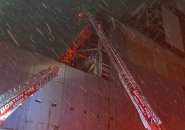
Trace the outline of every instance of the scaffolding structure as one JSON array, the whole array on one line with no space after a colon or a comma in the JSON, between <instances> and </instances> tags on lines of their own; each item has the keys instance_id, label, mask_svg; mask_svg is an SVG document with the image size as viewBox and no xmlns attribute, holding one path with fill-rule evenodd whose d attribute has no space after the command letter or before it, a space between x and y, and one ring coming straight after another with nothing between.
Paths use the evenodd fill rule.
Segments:
<instances>
[{"instance_id":1,"label":"scaffolding structure","mask_svg":"<svg viewBox=\"0 0 185 130\"><path fill-rule=\"evenodd\" d=\"M171 0L170 1L168 0L163 1L157 0L147 0L147 1L140 9L135 11L135 12L131 14L132 17L134 22L133 24L135 28L144 34L151 38L158 43L162 45L164 45L165 39L165 37L163 25L162 6L164 6L173 9L173 1Z\"/></svg>"},{"instance_id":2,"label":"scaffolding structure","mask_svg":"<svg viewBox=\"0 0 185 130\"><path fill-rule=\"evenodd\" d=\"M165 29L163 11L164 8L168 9L172 12L179 17L178 14L178 12L176 6L175 0L147 0L146 2L133 12L132 12L130 16L131 18L127 22L128 25L131 25L140 32L150 38L154 41L160 45L165 48L167 48L172 51L178 55L182 57L185 57L185 54L180 50L174 47L174 45L168 42L167 43L166 37L167 33L166 35Z\"/></svg>"}]
</instances>

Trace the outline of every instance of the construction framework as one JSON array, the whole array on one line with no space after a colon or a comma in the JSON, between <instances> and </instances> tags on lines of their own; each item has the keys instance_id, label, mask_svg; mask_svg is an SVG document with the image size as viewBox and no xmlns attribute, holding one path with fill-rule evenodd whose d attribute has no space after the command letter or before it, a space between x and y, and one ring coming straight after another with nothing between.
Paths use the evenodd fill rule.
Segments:
<instances>
[{"instance_id":1,"label":"construction framework","mask_svg":"<svg viewBox=\"0 0 185 130\"><path fill-rule=\"evenodd\" d=\"M70 46L66 51L65 55L64 55L57 57L57 61L64 63L72 67L79 69L83 71L97 75L98 77L102 77L107 80L110 78L109 71L109 59L107 53L103 47L101 43L98 39L98 37L91 26L89 26L91 25L87 26L81 31L79 35Z\"/></svg>"},{"instance_id":2,"label":"construction framework","mask_svg":"<svg viewBox=\"0 0 185 130\"><path fill-rule=\"evenodd\" d=\"M175 48L173 44L169 43L166 39L166 35L169 35L165 33L165 29L163 11L164 9L168 9L172 12L179 17L178 14L179 14L177 9L176 6L175 0L147 0L145 3L140 6L141 7L137 9L132 13L130 15L130 19L128 20L123 20L128 22L125 23L129 25L130 25L139 31L143 34L150 38L160 45L165 48L167 48L172 51L178 55L182 57L185 57L185 56L184 52L183 52L177 48Z\"/></svg>"}]
</instances>

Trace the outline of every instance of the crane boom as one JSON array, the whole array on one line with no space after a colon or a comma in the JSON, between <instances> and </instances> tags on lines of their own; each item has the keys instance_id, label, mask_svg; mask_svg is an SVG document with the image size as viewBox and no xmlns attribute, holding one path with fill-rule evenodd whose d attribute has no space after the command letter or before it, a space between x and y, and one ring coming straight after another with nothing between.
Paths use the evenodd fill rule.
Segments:
<instances>
[{"instance_id":1,"label":"crane boom","mask_svg":"<svg viewBox=\"0 0 185 130\"><path fill-rule=\"evenodd\" d=\"M137 84L132 76L128 70L125 64L121 58L118 53L113 46L105 33L101 24L96 21L92 14L88 13L87 12L87 16L89 20L97 34L107 53L110 59L110 60L117 71L121 82L125 89L131 100L138 112L142 122L145 128L149 130L160 130L160 126L162 123L160 119L158 118L146 99L140 91L140 88L138 84Z\"/></svg>"},{"instance_id":2,"label":"crane boom","mask_svg":"<svg viewBox=\"0 0 185 130\"><path fill-rule=\"evenodd\" d=\"M90 26L86 26L81 32L80 34L74 42L71 47L68 48L65 55L63 56L58 57L57 59L59 62L63 62L69 64L73 63L72 62L73 55L75 54L79 56L82 56L76 53L76 51L77 49L85 44L86 39L92 35L93 31L91 27Z\"/></svg>"}]
</instances>

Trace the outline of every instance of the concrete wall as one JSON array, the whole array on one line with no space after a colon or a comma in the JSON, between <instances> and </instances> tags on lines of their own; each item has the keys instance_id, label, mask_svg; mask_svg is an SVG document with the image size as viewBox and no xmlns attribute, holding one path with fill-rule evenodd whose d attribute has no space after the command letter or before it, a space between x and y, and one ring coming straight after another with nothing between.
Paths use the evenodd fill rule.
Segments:
<instances>
[{"instance_id":1,"label":"concrete wall","mask_svg":"<svg viewBox=\"0 0 185 130\"><path fill-rule=\"evenodd\" d=\"M0 130L14 130L16 129L12 129L4 128L0 128Z\"/></svg>"},{"instance_id":2,"label":"concrete wall","mask_svg":"<svg viewBox=\"0 0 185 130\"><path fill-rule=\"evenodd\" d=\"M113 35L113 41L114 43L119 45L118 48L122 54L123 57L137 65L153 72L157 73L162 76L167 78L169 81L178 82L182 84L183 85L185 85L185 63L184 58L179 57L179 56L172 52L168 49L162 47L149 38L143 35L137 31L129 27L123 27L125 28L125 32L121 32L119 29L113 30L112 35ZM118 38L114 38L115 36Z\"/></svg>"},{"instance_id":3,"label":"concrete wall","mask_svg":"<svg viewBox=\"0 0 185 130\"><path fill-rule=\"evenodd\" d=\"M33 75L44 69L48 68L48 67L53 65L57 66L59 64L45 57L40 56L38 53L32 53L12 46L8 44L2 43L0 43L0 72L2 76L0 78L0 94L1 94L14 86L14 85L19 83L27 79Z\"/></svg>"},{"instance_id":4,"label":"concrete wall","mask_svg":"<svg viewBox=\"0 0 185 130\"><path fill-rule=\"evenodd\" d=\"M60 75L48 84L21 106L19 107L17 111L10 116L4 123L4 128L13 128L19 130L89 130L145 130L134 107L124 90L116 79L115 82L108 83L105 81L96 77L66 66L61 65L60 70ZM129 68L137 81L140 85L143 92L156 112L159 116L163 123L163 127L169 130L182 129L185 127L184 121L185 121L184 115L185 101L183 93L181 88L178 84L174 84L159 76L136 66L130 63ZM56 107L52 107L52 103L57 103ZM40 98L41 103L35 101Z\"/></svg>"},{"instance_id":5,"label":"concrete wall","mask_svg":"<svg viewBox=\"0 0 185 130\"><path fill-rule=\"evenodd\" d=\"M13 128L19 130L57 130L57 128L59 128L60 117L61 117L60 113L61 109L61 105L63 89L63 80L61 80L62 77L64 73L60 72L60 78L55 78L55 80L50 82L43 88L32 97L16 110L16 112L11 115L4 123L3 127L8 128ZM36 101L37 99L41 101L40 103ZM56 106L52 105L56 104Z\"/></svg>"},{"instance_id":6,"label":"concrete wall","mask_svg":"<svg viewBox=\"0 0 185 130\"><path fill-rule=\"evenodd\" d=\"M169 43L170 44L172 48L176 48L183 52L185 47L184 48L181 32L180 23L178 18L173 12L166 8L162 6L163 23L163 24L165 36L165 41Z\"/></svg>"},{"instance_id":7,"label":"concrete wall","mask_svg":"<svg viewBox=\"0 0 185 130\"><path fill-rule=\"evenodd\" d=\"M41 60L46 58L38 55L40 64L36 66L41 66L49 65L49 63L56 65L60 68L59 76L49 83L21 106L4 122L3 128L11 128L19 130L145 130L140 120L137 112L120 83L115 77L114 81L107 82L94 76L55 62L53 62L48 59L46 64ZM127 64L129 69L143 91L143 93L149 101L152 106L163 122L163 128L170 130L177 130L175 129L183 130L185 127L185 110L185 100L183 91L181 85L170 82L166 79L151 71L146 70L146 69L134 64L128 60ZM19 52L24 51L19 55L19 60L17 60L17 66L19 66L18 62L20 59L24 59L20 65L25 69L24 62L30 62L23 58L31 53L15 48L13 48ZM20 69L17 73L17 75L21 75L25 73ZM7 77L6 82L9 82L9 71L7 70ZM17 80L15 74L11 79ZM11 71L17 69L13 65ZM42 100L40 104L36 99ZM35 65L30 64L29 68ZM27 75L32 75L26 71ZM56 103L56 106L51 105ZM1 76L3 77L4 72Z\"/></svg>"},{"instance_id":8,"label":"concrete wall","mask_svg":"<svg viewBox=\"0 0 185 130\"><path fill-rule=\"evenodd\" d=\"M183 13L184 13L185 16L185 7L184 9L185 5L185 1L183 0L175 0L177 9L181 11Z\"/></svg>"}]
</instances>

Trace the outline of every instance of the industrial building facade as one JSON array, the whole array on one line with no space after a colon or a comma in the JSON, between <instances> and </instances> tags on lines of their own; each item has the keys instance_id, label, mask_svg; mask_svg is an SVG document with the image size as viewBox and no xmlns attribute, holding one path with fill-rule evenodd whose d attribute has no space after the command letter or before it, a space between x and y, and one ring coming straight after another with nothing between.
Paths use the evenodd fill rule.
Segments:
<instances>
[{"instance_id":1,"label":"industrial building facade","mask_svg":"<svg viewBox=\"0 0 185 130\"><path fill-rule=\"evenodd\" d=\"M110 67L110 79L106 80L97 75L97 73L92 74L78 70L69 66L42 56L37 53L30 52L23 49L18 48L3 42L0 46L0 66L1 76L0 80L3 87L0 88L1 94L9 90L12 86L28 79L42 70L53 65L59 68L58 76L51 81L22 104L3 122L0 130L75 130L143 130L145 129L135 108L113 69ZM131 27L129 24L119 24L119 26L114 25L114 19L112 22L112 26L110 30L110 40L113 44L115 48L121 56L126 62L127 67L133 77L139 85L143 93L159 117L162 122L161 130L185 130L185 71L185 28L184 24L185 14L185 1L177 0L173 6L170 4L163 4L159 5L154 2L149 4L146 3L131 14L131 21L135 20L135 25Z\"/></svg>"}]
</instances>

